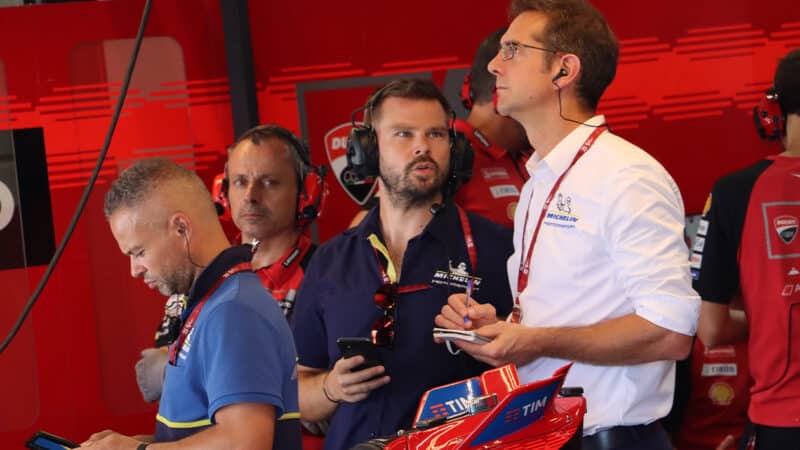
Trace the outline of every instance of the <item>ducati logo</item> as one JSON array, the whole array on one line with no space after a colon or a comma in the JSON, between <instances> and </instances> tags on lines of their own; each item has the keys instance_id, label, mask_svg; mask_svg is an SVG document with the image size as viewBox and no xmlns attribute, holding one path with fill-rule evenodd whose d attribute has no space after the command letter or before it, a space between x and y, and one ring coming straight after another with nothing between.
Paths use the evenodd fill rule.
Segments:
<instances>
[{"instance_id":1,"label":"ducati logo","mask_svg":"<svg viewBox=\"0 0 800 450\"><path fill-rule=\"evenodd\" d=\"M794 240L797 234L800 222L797 217L787 215L783 215L775 218L773 223L776 231L781 240L788 245Z\"/></svg>"},{"instance_id":2,"label":"ducati logo","mask_svg":"<svg viewBox=\"0 0 800 450\"><path fill-rule=\"evenodd\" d=\"M335 127L328 131L324 137L324 142L326 153L331 167L336 177L343 189L358 205L363 206L372 195L377 186L374 177L364 178L360 177L353 171L347 167L347 160L346 155L348 138L352 125L349 121Z\"/></svg>"}]
</instances>

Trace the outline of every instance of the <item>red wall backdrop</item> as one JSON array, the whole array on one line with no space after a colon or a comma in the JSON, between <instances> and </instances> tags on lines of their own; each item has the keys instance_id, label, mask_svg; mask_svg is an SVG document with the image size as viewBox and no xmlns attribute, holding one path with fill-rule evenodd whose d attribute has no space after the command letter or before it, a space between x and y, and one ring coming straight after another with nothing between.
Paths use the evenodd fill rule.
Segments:
<instances>
[{"instance_id":1,"label":"red wall backdrop","mask_svg":"<svg viewBox=\"0 0 800 450\"><path fill-rule=\"evenodd\" d=\"M141 402L132 368L140 349L149 345L164 299L129 277L127 259L120 254L102 215L102 197L109 181L136 158L160 155L182 162L208 180L223 167L225 147L233 140L219 0L156 0L127 104L98 184L61 263L16 340L0 357L0 440L3 448L22 448L25 438L40 428L80 441L98 429L111 428L128 433L151 432L155 407ZM617 132L647 150L665 165L680 185L688 213L699 212L714 179L778 149L758 141L749 112L769 85L777 58L800 43L800 11L791 0L776 0L767 7L757 1L647 2L596 0L623 44L617 77L599 106ZM431 76L455 102L463 74L480 39L506 23L506 2L478 0L463 1L347 2L268 2L250 1L251 30L261 120L285 125L309 141L316 164L341 165L341 148L336 145L352 110L361 105L372 88L394 76ZM0 9L0 129L43 128L56 240L62 237L101 146L125 68L143 4L143 0L116 0ZM8 331L45 269L41 266L0 271L0 334ZM342 229L359 206L333 178L332 198L316 233L322 241Z\"/></svg>"}]
</instances>

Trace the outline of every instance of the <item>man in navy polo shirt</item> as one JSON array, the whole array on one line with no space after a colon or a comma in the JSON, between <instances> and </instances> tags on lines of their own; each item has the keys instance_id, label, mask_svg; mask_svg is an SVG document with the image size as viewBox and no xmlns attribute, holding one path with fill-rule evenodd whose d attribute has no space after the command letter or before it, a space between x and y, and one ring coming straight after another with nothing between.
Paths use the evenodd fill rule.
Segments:
<instances>
[{"instance_id":1,"label":"man in navy polo shirt","mask_svg":"<svg viewBox=\"0 0 800 450\"><path fill-rule=\"evenodd\" d=\"M452 115L450 106L436 86L428 80L394 80L373 94L367 104L365 118L374 148L361 148L378 171L381 201L357 227L344 232L319 248L312 259L298 294L293 329L298 350L301 416L305 420L331 419L325 449L346 449L357 443L410 426L420 398L427 389L479 374L484 367L468 357L450 355L445 347L432 342L433 319L452 293L465 291L467 278L473 277L474 297L495 305L500 316L511 312L511 295L503 267L512 250L509 230L457 207L441 193L451 191L452 134L447 125ZM336 342L339 337L367 337L377 344L381 365L361 370L353 370L366 361L362 355L343 359Z\"/></svg>"}]
</instances>

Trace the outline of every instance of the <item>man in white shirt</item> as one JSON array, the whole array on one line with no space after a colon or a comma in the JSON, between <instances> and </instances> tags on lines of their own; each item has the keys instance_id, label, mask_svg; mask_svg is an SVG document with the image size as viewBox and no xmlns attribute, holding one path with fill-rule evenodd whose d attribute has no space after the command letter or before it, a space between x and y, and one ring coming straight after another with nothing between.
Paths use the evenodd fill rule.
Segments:
<instances>
[{"instance_id":1,"label":"man in white shirt","mask_svg":"<svg viewBox=\"0 0 800 450\"><path fill-rule=\"evenodd\" d=\"M492 307L471 302L467 309L464 294L453 295L436 320L438 326L471 329L493 340L486 345L458 343L476 358L495 365L516 363L523 383L543 378L568 361L575 361L565 384L584 387L588 410L584 422L583 449L671 449L668 438L657 422L671 409L674 384L674 360L688 356L698 317L699 299L691 287L686 247L683 240L684 208L678 188L662 166L641 149L607 131L604 117L594 115L598 101L614 77L619 52L617 41L601 13L583 0L512 0L512 22L502 39L499 53L488 65L497 78L497 111L522 123L535 153L525 165L531 176L523 188L515 218L514 253L507 263L512 292L518 293L518 307L508 321L498 321Z\"/></svg>"}]
</instances>

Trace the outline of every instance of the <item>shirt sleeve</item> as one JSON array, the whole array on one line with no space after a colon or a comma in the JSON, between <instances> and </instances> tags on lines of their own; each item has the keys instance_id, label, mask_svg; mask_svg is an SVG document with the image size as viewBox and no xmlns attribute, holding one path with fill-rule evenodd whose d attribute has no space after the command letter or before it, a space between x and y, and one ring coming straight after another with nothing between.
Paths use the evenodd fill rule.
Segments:
<instances>
[{"instance_id":1,"label":"shirt sleeve","mask_svg":"<svg viewBox=\"0 0 800 450\"><path fill-rule=\"evenodd\" d=\"M328 339L320 303L327 290L326 284L321 277L321 264L324 264L321 257L322 249L318 249L309 264L297 294L294 316L292 323L292 330L298 354L298 363L303 366L320 369L327 369L329 365L329 356L327 350Z\"/></svg>"},{"instance_id":2,"label":"shirt sleeve","mask_svg":"<svg viewBox=\"0 0 800 450\"><path fill-rule=\"evenodd\" d=\"M627 296L632 302L637 315L661 327L686 335L695 335L699 313L699 298L691 287L688 256L688 250L683 237L685 221L683 204L677 186L665 171L659 167L641 163L623 169L609 183L609 201L611 206L605 227L607 243L614 267L614 276L622 285Z\"/></svg>"},{"instance_id":3,"label":"shirt sleeve","mask_svg":"<svg viewBox=\"0 0 800 450\"><path fill-rule=\"evenodd\" d=\"M691 264L695 279L693 285L703 300L723 304L729 304L740 285L740 276L737 257L740 240L741 224L737 228L737 223L743 221L744 214L735 214L736 205L732 203L724 186L724 182L716 182L710 198L710 207L701 220L697 235L697 243L693 251Z\"/></svg>"},{"instance_id":4,"label":"shirt sleeve","mask_svg":"<svg viewBox=\"0 0 800 450\"><path fill-rule=\"evenodd\" d=\"M287 354L287 349L292 350L291 337L287 324L269 320L249 306L234 302L223 302L214 308L198 337L199 352L203 355L202 371L204 375L209 407L209 417L213 418L216 411L225 406L243 402L268 403L276 407L276 417L280 417L289 405L283 397L283 385L288 382L292 372L286 366L292 363L293 357ZM277 329L279 325L286 326L285 330Z\"/></svg>"}]
</instances>

